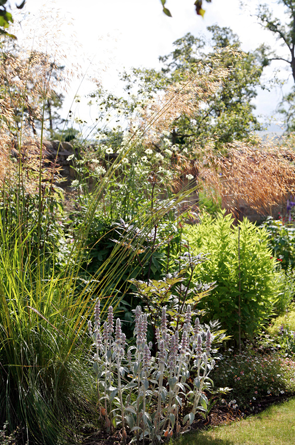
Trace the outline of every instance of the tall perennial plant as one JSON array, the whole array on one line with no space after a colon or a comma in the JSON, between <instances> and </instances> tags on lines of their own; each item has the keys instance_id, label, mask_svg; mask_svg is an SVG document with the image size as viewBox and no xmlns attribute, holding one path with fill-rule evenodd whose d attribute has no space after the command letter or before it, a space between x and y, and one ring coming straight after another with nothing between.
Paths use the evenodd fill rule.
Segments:
<instances>
[{"instance_id":1,"label":"tall perennial plant","mask_svg":"<svg viewBox=\"0 0 295 445\"><path fill-rule=\"evenodd\" d=\"M208 376L215 363L210 353L213 336L209 330L203 330L197 317L192 325L191 306L187 305L183 327L173 328L165 307L163 307L160 327L156 329L155 344L147 340L148 324L148 316L138 305L135 311L135 345L129 346L126 342L126 337L121 328L121 321L118 317L114 326L113 308L109 306L108 315L101 329L100 300L96 302L94 328L89 320L89 329L94 341L93 345L95 350L93 359L97 380L99 410L108 432L117 427L121 428L123 441L126 442L128 430L132 435L131 443L147 440L154 444L188 427L193 421L198 410L205 411L208 401L204 392L212 383ZM187 414L181 420L184 408ZM194 378L189 380L192 370Z\"/></svg>"}]
</instances>

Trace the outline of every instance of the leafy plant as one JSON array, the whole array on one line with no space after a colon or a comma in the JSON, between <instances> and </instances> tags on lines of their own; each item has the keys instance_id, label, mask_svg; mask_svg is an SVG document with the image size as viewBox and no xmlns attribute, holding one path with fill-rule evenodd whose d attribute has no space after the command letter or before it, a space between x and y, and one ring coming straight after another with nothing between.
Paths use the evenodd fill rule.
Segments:
<instances>
[{"instance_id":1,"label":"leafy plant","mask_svg":"<svg viewBox=\"0 0 295 445\"><path fill-rule=\"evenodd\" d=\"M295 228L291 226L289 227L281 220L275 220L270 215L262 225L267 230L268 234L268 243L270 248L272 249L273 255L281 264L282 268L286 270L289 266L293 267L295 263Z\"/></svg>"},{"instance_id":2,"label":"leafy plant","mask_svg":"<svg viewBox=\"0 0 295 445\"><path fill-rule=\"evenodd\" d=\"M271 256L271 252L267 245L267 232L262 228L257 228L246 219L241 222L237 226L233 226L233 219L231 215L225 216L224 211L219 213L215 219L207 215L203 215L200 224L195 227L187 226L184 232L194 254L205 252L210 254L208 261L200 265L196 270L194 279L203 282L215 282L216 287L198 303L198 308L206 311L207 318L220 320L222 326L239 344L241 339L248 337L252 338L261 328L270 316L279 293L278 274L275 269L275 261Z\"/></svg>"},{"instance_id":3,"label":"leafy plant","mask_svg":"<svg viewBox=\"0 0 295 445\"><path fill-rule=\"evenodd\" d=\"M249 347L241 353L234 355L230 351L223 356L216 364L212 377L216 386L226 386L233 389L227 397L228 401L234 401L237 408L251 407L254 401L258 400L264 397L276 396L286 393L293 394L295 390L294 369L294 364L289 359L283 358L278 353L262 354Z\"/></svg>"},{"instance_id":4,"label":"leafy plant","mask_svg":"<svg viewBox=\"0 0 295 445\"><path fill-rule=\"evenodd\" d=\"M184 322L176 328L172 324L164 306L162 310L161 324L156 332L156 343L157 351L156 356L152 355L153 344L147 340L148 325L149 321L147 313L143 313L139 305L135 311L135 328L134 333L137 346L126 347L126 336L122 333L120 318L116 319L116 325L114 329L113 309L109 306L107 319L103 324L103 329L101 333L100 306L100 300L96 302L94 331L93 335L91 323L89 323L90 332L93 337L95 350L94 361L94 368L96 372L99 408L105 427L108 431L119 426L122 430L123 442L127 440L127 427L134 437L130 442L147 440L151 443L156 443L181 431L180 414L181 408L189 399L190 403L189 413L184 416L182 423L185 429L193 422L197 410L205 410L209 402L203 391L210 386L211 382L208 376L215 363L210 354L212 337L211 331L203 332L197 317L194 326L191 323L191 309L188 304L184 318ZM192 369L195 376L191 385L187 384Z\"/></svg>"},{"instance_id":5,"label":"leafy plant","mask_svg":"<svg viewBox=\"0 0 295 445\"><path fill-rule=\"evenodd\" d=\"M275 351L286 357L287 356L294 357L295 351L295 313L294 308L292 305L285 314L280 316L273 319L267 328L265 333L264 331L258 339L258 343L260 347L266 350Z\"/></svg>"}]
</instances>

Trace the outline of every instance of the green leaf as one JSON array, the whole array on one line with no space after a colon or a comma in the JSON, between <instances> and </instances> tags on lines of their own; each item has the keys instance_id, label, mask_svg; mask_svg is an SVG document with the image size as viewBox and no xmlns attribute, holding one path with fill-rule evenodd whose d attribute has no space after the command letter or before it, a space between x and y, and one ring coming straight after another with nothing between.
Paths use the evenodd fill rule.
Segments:
<instances>
[{"instance_id":1,"label":"green leaf","mask_svg":"<svg viewBox=\"0 0 295 445\"><path fill-rule=\"evenodd\" d=\"M204 409L207 409L208 404L208 400L206 396L204 395L206 394L201 394L200 399L201 404Z\"/></svg>"},{"instance_id":2,"label":"green leaf","mask_svg":"<svg viewBox=\"0 0 295 445\"><path fill-rule=\"evenodd\" d=\"M163 10L164 14L168 16L168 17L172 17L172 15L170 11L166 8L164 6Z\"/></svg>"},{"instance_id":3,"label":"green leaf","mask_svg":"<svg viewBox=\"0 0 295 445\"><path fill-rule=\"evenodd\" d=\"M193 423L195 416L192 412L188 414L184 417L183 422L184 426L187 422L188 420L191 426L192 422Z\"/></svg>"}]
</instances>

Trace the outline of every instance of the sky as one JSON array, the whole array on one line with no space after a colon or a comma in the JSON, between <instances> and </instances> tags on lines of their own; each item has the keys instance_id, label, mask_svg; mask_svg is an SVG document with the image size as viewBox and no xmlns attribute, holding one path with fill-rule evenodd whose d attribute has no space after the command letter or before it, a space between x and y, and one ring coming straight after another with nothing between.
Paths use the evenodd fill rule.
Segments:
<instances>
[{"instance_id":1,"label":"sky","mask_svg":"<svg viewBox=\"0 0 295 445\"><path fill-rule=\"evenodd\" d=\"M73 80L64 105L64 110L71 108L71 103L77 91L80 97L94 89L87 79L90 76L100 79L104 87L111 91L119 91L118 71L132 67L159 68L158 56L170 53L173 48L172 42L189 32L196 36L202 35L208 38L207 27L214 24L230 27L239 37L242 43L242 49L246 51L253 50L263 43L268 44L282 55L287 55L286 51L280 47L271 33L261 28L253 15L258 0L248 0L243 8L238 0L212 0L212 3L204 3L205 15L203 19L195 13L194 0L167 0L166 5L172 13L172 19L163 14L160 0L79 0L57 0L49 2L44 6L40 0L27 0L26 9L20 12L26 17L21 23L22 34L18 38L26 41L32 38L34 33L44 36L49 50L53 47L51 35L55 32L58 36L57 49L64 47L68 60L80 64L84 77L83 81ZM264 73L265 82L271 81L274 76L273 69L280 69L278 76L286 82L284 86L274 88L269 92L260 90L255 101L256 113L264 121L274 115L277 105L282 97L292 86L291 73L285 63L274 62ZM282 6L271 0L265 0L277 17L283 19ZM49 18L40 22L40 16L50 7ZM38 38L33 38L34 44L38 46ZM15 15L16 23L19 16Z\"/></svg>"}]
</instances>

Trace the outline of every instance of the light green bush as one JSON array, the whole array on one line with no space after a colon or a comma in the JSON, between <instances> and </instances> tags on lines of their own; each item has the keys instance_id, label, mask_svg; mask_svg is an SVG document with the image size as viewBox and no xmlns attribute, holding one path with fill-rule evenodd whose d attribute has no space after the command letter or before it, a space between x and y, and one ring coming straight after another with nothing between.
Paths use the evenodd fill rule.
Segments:
<instances>
[{"instance_id":1,"label":"light green bush","mask_svg":"<svg viewBox=\"0 0 295 445\"><path fill-rule=\"evenodd\" d=\"M271 335L276 335L280 333L281 326L284 329L288 328L287 329L295 332L295 307L294 309L284 315L278 317L274 319L273 323L267 328L267 332Z\"/></svg>"},{"instance_id":2,"label":"light green bush","mask_svg":"<svg viewBox=\"0 0 295 445\"><path fill-rule=\"evenodd\" d=\"M206 215L201 216L201 223L195 227L187 226L185 231L186 237L194 254L209 253L209 259L200 265L194 278L203 282L215 282L216 286L209 294L199 302L199 309L205 309L208 318L220 320L222 327L238 342L240 329L242 338L250 338L257 334L265 322L271 315L280 292L279 274L276 270L275 261L267 244L268 239L265 229L257 227L246 219L237 226L233 226L233 219L231 215L225 216L224 211L218 214L216 218Z\"/></svg>"}]
</instances>

